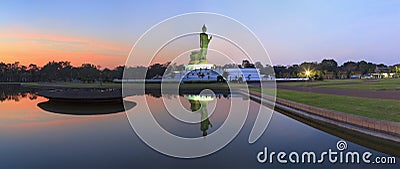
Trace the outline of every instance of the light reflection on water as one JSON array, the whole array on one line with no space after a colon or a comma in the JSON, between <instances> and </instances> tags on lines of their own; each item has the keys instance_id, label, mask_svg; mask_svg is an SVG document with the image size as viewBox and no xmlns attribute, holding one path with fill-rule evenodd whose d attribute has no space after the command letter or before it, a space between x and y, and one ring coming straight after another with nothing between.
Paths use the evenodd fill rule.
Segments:
<instances>
[{"instance_id":1,"label":"light reflection on water","mask_svg":"<svg viewBox=\"0 0 400 169\"><path fill-rule=\"evenodd\" d=\"M159 153L150 148L139 139L131 128L125 113L119 113L90 116L66 115L47 112L36 106L48 100L39 96L33 100L26 97L15 100L6 100L0 103L0 168L32 168L36 167L43 168L53 168L57 167L70 168L82 168L95 167L116 168L120 167L139 168L266 168L280 167L289 168L293 165L267 164L259 164L256 160L256 154L266 146L273 151L312 151L319 152L331 149L336 150L336 143L340 138L308 126L302 123L287 117L279 113L275 113L267 130L257 142L251 145L247 141L259 107L258 103L251 102L249 116L242 130L236 138L223 149L211 155L196 159L179 159L166 156ZM175 134L188 137L198 137L203 136L204 128L201 124L191 124L180 122L167 113L162 103L162 99L148 95L146 97L153 114L159 123L167 130ZM240 97L234 97L228 98L222 97L214 99L217 104L216 111L209 117L209 121L212 125L206 130L208 134L214 132L224 121L228 113L227 108L231 99L244 99ZM319 164L318 167L337 168L375 168L380 166L372 165ZM348 141L349 150L362 152L369 151L376 155L383 155L383 154ZM195 103L182 96L168 96L172 97L179 97L182 103L189 110L197 110ZM302 164L295 167L306 168L314 166ZM138 100L135 104L143 104L146 102ZM135 100L135 95L127 99ZM385 165L385 167L393 167L397 165ZM198 118L202 118L201 113Z\"/></svg>"}]
</instances>

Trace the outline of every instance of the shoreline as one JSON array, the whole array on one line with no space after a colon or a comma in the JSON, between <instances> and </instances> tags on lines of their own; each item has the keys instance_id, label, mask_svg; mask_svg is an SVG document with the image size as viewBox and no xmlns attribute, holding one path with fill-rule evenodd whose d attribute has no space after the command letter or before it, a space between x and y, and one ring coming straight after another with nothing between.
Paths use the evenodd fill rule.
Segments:
<instances>
[{"instance_id":1,"label":"shoreline","mask_svg":"<svg viewBox=\"0 0 400 169\"><path fill-rule=\"evenodd\" d=\"M355 142L361 138L377 143L386 145L393 148L392 155L400 156L397 150L400 150L400 123L382 120L373 119L325 109L318 108L311 106L278 98L276 98L274 109L278 112L286 115L289 117L316 128L323 128L330 133L337 133L334 135L341 135L350 138L350 136L345 134L345 132L352 133L351 135L356 135L360 138L352 138ZM252 91L247 92L240 91L241 94L248 97L254 101L269 107L274 103L265 98L261 98L259 93ZM328 114L321 113L317 114L313 112L315 110L332 113L327 115ZM343 118L343 116L353 116L353 119L349 120L351 118ZM381 126L382 124L386 126L379 129L375 126ZM368 123L364 121L356 121L359 120L368 120ZM364 145L368 147L372 145Z\"/></svg>"},{"instance_id":2,"label":"shoreline","mask_svg":"<svg viewBox=\"0 0 400 169\"><path fill-rule=\"evenodd\" d=\"M371 130L384 132L396 135L397 142L400 142L400 123L384 120L374 119L346 113L325 109L315 107L283 99L277 97L275 107L279 108L288 109L294 109L289 112L299 111L306 112L307 115L314 115L339 122L342 122ZM56 84L26 84L20 83L21 87L25 87L32 88L48 90L55 89L103 89L107 88L112 89L121 89L123 85L119 86L72 86ZM206 88L226 92L230 90L227 86L219 84L215 85L211 85L198 84L200 85L191 84L190 86L181 88L180 86L179 91L187 91L191 93L195 93ZM253 91L249 91L249 97L256 101L266 100L267 99L262 99L260 93ZM146 84L145 90L154 91L161 89L161 84ZM301 113L295 113L298 115ZM240 93L244 94L243 91ZM232 91L236 89L231 89ZM144 91L141 93L145 93Z\"/></svg>"}]
</instances>

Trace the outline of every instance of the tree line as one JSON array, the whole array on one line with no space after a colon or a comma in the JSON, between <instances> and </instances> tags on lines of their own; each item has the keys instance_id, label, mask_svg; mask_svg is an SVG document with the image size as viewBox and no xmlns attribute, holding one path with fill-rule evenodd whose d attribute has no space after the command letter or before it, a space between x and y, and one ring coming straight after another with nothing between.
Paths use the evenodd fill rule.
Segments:
<instances>
[{"instance_id":1,"label":"tree line","mask_svg":"<svg viewBox=\"0 0 400 169\"><path fill-rule=\"evenodd\" d=\"M400 73L400 64L389 66L382 64L375 64L370 62L362 61L357 62L351 61L346 62L340 66L334 59L323 59L320 63L314 62L304 62L300 64L296 64L288 66L273 66L273 69L277 78L288 78L309 77L317 80L326 78L331 79L343 79L350 78L354 75L358 76L361 75L367 75L373 73ZM264 68L259 64L255 64L257 68Z\"/></svg>"},{"instance_id":2,"label":"tree line","mask_svg":"<svg viewBox=\"0 0 400 169\"><path fill-rule=\"evenodd\" d=\"M159 63L156 63L147 67L143 66L130 67L118 66L113 69L105 68L101 70L101 66L97 66L92 64L86 63L79 66L72 66L70 61L60 61L58 62L52 61L41 67L35 64L29 64L28 66L22 65L18 62L12 63L6 63L0 62L0 82L52 82L56 81L93 83L96 82L111 82L115 79L122 79L124 70L126 71L127 78L132 79L149 79L161 76L172 71L177 71L184 70L185 66L183 64L179 65L168 62L163 64ZM305 62L288 66L278 66L264 65L260 62L255 62L253 66L259 69L261 74L274 75L278 78L288 78L309 77L315 79L319 79L328 78L332 79L341 78L350 78L353 74L362 75L375 72L377 67L383 68L381 73L395 73L400 74L400 64L391 66L363 61L355 62L349 61L340 66L334 59L323 59L320 63L314 62ZM227 68L236 68L239 66L235 64L227 64L223 65L216 65L217 69L223 70Z\"/></svg>"},{"instance_id":3,"label":"tree line","mask_svg":"<svg viewBox=\"0 0 400 169\"><path fill-rule=\"evenodd\" d=\"M111 82L115 79L121 79L126 66L118 66L113 69L105 68L101 70L101 66L97 66L92 64L86 63L79 66L72 66L70 61L61 61L57 62L53 61L48 63L41 67L35 64L29 64L28 66L22 65L18 62L12 63L6 63L0 62L0 82L53 82L57 81L70 82L82 82L86 83L103 82ZM158 75L163 75L169 63L164 64L160 64L156 63L148 67L141 66L133 67L126 68L127 74L129 74L129 78L139 79L143 79L145 74L145 78L151 78Z\"/></svg>"}]
</instances>

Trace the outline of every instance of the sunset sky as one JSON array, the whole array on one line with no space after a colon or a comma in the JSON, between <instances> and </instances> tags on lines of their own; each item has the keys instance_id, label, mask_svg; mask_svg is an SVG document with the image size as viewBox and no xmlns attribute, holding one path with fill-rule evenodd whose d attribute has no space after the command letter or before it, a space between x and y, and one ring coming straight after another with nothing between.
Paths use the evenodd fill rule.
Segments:
<instances>
[{"instance_id":1,"label":"sunset sky","mask_svg":"<svg viewBox=\"0 0 400 169\"><path fill-rule=\"evenodd\" d=\"M152 26L165 19L179 14L198 11L218 13L234 18L250 28L257 36L269 52L274 65L286 65L308 61L320 61L324 58L333 58L341 64L349 60L357 61L361 60L392 65L400 62L400 1L396 0L345 0L327 1L323 0L275 1L244 1L240 3L234 3L230 1L203 0L199 1L155 1L151 0L141 1L109 1L89 0L85 1L71 0L59 1L55 0L21 1L1 1L0 10L0 62L10 63L18 61L22 64L34 63L41 66L50 61L71 61L73 65L79 65L83 63L90 63L104 67L113 68L118 65L123 65L133 45L144 32Z\"/></svg>"}]
</instances>

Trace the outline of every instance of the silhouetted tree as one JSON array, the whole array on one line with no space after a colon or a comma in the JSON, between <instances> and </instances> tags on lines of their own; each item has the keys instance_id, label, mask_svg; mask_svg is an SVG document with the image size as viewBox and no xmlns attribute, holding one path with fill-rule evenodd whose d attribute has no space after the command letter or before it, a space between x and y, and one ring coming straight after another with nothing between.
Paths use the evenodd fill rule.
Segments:
<instances>
[{"instance_id":1,"label":"silhouetted tree","mask_svg":"<svg viewBox=\"0 0 400 169\"><path fill-rule=\"evenodd\" d=\"M347 61L349 62L344 63L342 67L342 69L346 72L347 78L351 78L350 77L355 71L357 71L357 65L356 63L352 61Z\"/></svg>"},{"instance_id":2,"label":"silhouetted tree","mask_svg":"<svg viewBox=\"0 0 400 169\"><path fill-rule=\"evenodd\" d=\"M170 62L163 64L157 63L152 65L147 69L146 78L146 79L150 79L158 76L163 76L163 75L167 68L170 63Z\"/></svg>"}]
</instances>

